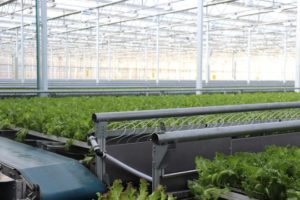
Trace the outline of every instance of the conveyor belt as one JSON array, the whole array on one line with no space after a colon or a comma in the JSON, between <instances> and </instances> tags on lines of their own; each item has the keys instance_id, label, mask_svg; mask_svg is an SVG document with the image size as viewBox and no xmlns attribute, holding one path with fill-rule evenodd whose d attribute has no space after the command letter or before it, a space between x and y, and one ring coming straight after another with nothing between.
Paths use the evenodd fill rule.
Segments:
<instances>
[{"instance_id":1,"label":"conveyor belt","mask_svg":"<svg viewBox=\"0 0 300 200\"><path fill-rule=\"evenodd\" d=\"M0 137L0 162L14 168L19 171L28 182L39 185L41 199L46 200L50 200L87 199L95 198L96 192L103 192L105 188L98 180L95 176L77 161L63 156L40 149L16 142L15 141Z\"/></svg>"}]
</instances>

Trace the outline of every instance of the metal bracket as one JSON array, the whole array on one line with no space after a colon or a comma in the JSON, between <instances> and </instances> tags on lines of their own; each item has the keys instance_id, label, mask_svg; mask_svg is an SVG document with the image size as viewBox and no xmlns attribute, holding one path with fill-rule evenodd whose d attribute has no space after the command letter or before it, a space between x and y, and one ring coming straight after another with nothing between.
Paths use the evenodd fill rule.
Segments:
<instances>
[{"instance_id":1,"label":"metal bracket","mask_svg":"<svg viewBox=\"0 0 300 200\"><path fill-rule=\"evenodd\" d=\"M107 122L100 122L95 124L96 126L96 135L99 148L101 152L106 153L106 141L107 133L106 135L107 129ZM98 177L102 182L107 184L108 186L109 184L109 179L107 174L106 173L106 165L105 158L103 157L98 157L97 155L96 160L96 172Z\"/></svg>"},{"instance_id":2,"label":"metal bracket","mask_svg":"<svg viewBox=\"0 0 300 200\"><path fill-rule=\"evenodd\" d=\"M173 142L173 144L159 145L153 144L152 155L152 179L153 177L152 186L152 190L154 191L160 184L160 180L163 175L164 175L164 171L168 164L171 152L173 150L177 147L176 146Z\"/></svg>"}]
</instances>

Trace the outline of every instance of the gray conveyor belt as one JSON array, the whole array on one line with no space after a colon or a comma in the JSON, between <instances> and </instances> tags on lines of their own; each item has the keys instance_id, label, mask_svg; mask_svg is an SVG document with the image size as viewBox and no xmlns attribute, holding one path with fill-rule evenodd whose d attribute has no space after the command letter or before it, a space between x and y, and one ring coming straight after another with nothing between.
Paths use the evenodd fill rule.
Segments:
<instances>
[{"instance_id":1,"label":"gray conveyor belt","mask_svg":"<svg viewBox=\"0 0 300 200\"><path fill-rule=\"evenodd\" d=\"M30 183L39 185L41 200L56 200L61 199L65 200L88 199L96 198L96 192L105 192L105 187L96 177L77 161L57 154L23 144L15 141L0 137L0 163L1 163L14 168L21 173L24 178Z\"/></svg>"}]
</instances>

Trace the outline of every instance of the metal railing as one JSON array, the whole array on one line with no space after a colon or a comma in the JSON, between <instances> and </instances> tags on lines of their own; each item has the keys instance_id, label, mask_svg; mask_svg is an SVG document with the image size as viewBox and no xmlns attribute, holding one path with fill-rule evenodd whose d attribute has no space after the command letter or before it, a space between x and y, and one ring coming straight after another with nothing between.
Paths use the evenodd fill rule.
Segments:
<instances>
[{"instance_id":1,"label":"metal railing","mask_svg":"<svg viewBox=\"0 0 300 200\"><path fill-rule=\"evenodd\" d=\"M288 103L276 103L224 106L170 109L142 111L107 113L96 113L92 116L96 129L95 135L97 139L100 151L106 153L106 145L112 142L117 143L133 143L143 141L153 141L152 152L152 179L148 178L152 183L153 190L160 184L162 179L167 178L190 174L196 172L193 170L165 174L165 169L167 165L169 154L176 143L224 137L242 136L246 134L249 135L260 133L268 133L291 130L300 130L300 102L290 102ZM105 157L97 157L96 162L98 178L104 182L107 176L106 171L106 161ZM150 176L139 171L140 177L148 177Z\"/></svg>"}]
</instances>

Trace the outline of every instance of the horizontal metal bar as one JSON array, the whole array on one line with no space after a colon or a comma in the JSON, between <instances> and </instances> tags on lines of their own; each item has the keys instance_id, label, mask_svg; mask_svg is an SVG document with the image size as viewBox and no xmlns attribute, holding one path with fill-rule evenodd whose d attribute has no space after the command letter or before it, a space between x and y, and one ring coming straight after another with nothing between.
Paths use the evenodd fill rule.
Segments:
<instances>
[{"instance_id":1,"label":"horizontal metal bar","mask_svg":"<svg viewBox=\"0 0 300 200\"><path fill-rule=\"evenodd\" d=\"M110 122L111 121L137 120L144 119L175 117L193 116L200 115L214 114L229 113L242 112L255 111L270 110L283 109L296 108L300 108L300 102L286 102L284 103L275 103L253 104L234 105L224 106L215 106L205 107L183 108L172 109L150 110L141 111L123 112L97 113L95 113L91 116L94 122L106 121Z\"/></svg>"},{"instance_id":2,"label":"horizontal metal bar","mask_svg":"<svg viewBox=\"0 0 300 200\"><path fill-rule=\"evenodd\" d=\"M109 154L105 154L105 159L106 159L111 162L125 170L137 176L150 182L152 182L152 177L145 174L133 168L117 159L110 155Z\"/></svg>"},{"instance_id":3,"label":"horizontal metal bar","mask_svg":"<svg viewBox=\"0 0 300 200\"><path fill-rule=\"evenodd\" d=\"M13 2L17 0L8 0L6 1L5 1L1 3L0 2L0 7L4 6Z\"/></svg>"},{"instance_id":4,"label":"horizontal metal bar","mask_svg":"<svg viewBox=\"0 0 300 200\"><path fill-rule=\"evenodd\" d=\"M196 170L188 170L190 171L185 171L173 173L166 174L161 177L166 178L171 178L175 177L182 176L190 174L193 174L199 172Z\"/></svg>"},{"instance_id":5,"label":"horizontal metal bar","mask_svg":"<svg viewBox=\"0 0 300 200\"><path fill-rule=\"evenodd\" d=\"M127 89L110 89L106 88L92 89L79 90L73 89L64 89L56 90L54 89L49 91L49 90L45 91L41 90L6 90L0 89L0 94L2 93L6 94L17 93L46 93L50 94L61 93L117 93L144 92L155 92L162 93L183 92L192 92L201 91L206 92L204 91L211 92L243 92L252 91L256 92L263 91L285 91L289 90L292 91L296 89L300 89L300 88L282 87L275 88L273 87L271 88L205 88L201 89L187 88L179 88L175 89L171 88L161 89L141 89L137 88Z\"/></svg>"},{"instance_id":6,"label":"horizontal metal bar","mask_svg":"<svg viewBox=\"0 0 300 200\"><path fill-rule=\"evenodd\" d=\"M289 121L274 122L255 124L245 125L233 126L223 127L209 128L180 131L167 132L164 134L152 134L152 140L155 144L159 144L159 145L168 143L179 142L186 142L198 140L202 140L219 138L230 137L238 136L251 135L259 133L267 133L279 131L296 130L300 130L300 120L293 120Z\"/></svg>"}]
</instances>

